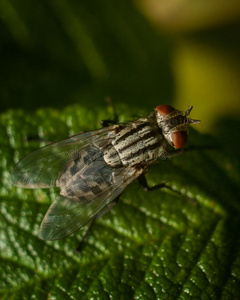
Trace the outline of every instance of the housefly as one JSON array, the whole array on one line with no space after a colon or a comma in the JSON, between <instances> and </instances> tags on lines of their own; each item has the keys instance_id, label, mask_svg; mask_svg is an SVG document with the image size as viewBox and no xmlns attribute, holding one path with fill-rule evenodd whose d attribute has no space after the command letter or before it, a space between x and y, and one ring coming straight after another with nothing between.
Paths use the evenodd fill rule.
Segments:
<instances>
[{"instance_id":1,"label":"housefly","mask_svg":"<svg viewBox=\"0 0 240 300\"><path fill-rule=\"evenodd\" d=\"M21 160L13 170L11 179L13 184L22 188L43 188L58 187L61 191L48 210L40 226L39 237L45 240L59 240L75 232L91 220L105 212L115 204L116 200L129 184L147 171L149 167L160 158L166 157L186 144L189 126L201 122L188 117L193 107L189 107L185 113L175 109L168 105L159 105L148 117L139 119L126 124L119 124L110 126L97 130L78 134L64 140L50 144L31 153Z\"/></svg>"}]
</instances>

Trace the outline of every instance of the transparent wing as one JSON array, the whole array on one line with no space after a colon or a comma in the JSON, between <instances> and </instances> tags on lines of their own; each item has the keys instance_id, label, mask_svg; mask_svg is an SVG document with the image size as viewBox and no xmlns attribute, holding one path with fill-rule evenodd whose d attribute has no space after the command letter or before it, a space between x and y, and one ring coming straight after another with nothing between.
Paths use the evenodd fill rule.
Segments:
<instances>
[{"instance_id":1,"label":"transparent wing","mask_svg":"<svg viewBox=\"0 0 240 300\"><path fill-rule=\"evenodd\" d=\"M90 143L100 143L104 136L106 139L109 134L109 140L112 132L113 134L115 126L110 126L112 127L103 128L99 130L92 131L75 135L67 139L58 142L52 143L29 154L20 161L13 170L11 177L12 183L16 186L24 188L47 188L56 186L56 184L69 161L74 160L80 153L86 150Z\"/></svg>"},{"instance_id":2,"label":"transparent wing","mask_svg":"<svg viewBox=\"0 0 240 300\"><path fill-rule=\"evenodd\" d=\"M42 222L39 233L40 237L45 240L56 240L61 239L75 232L88 222L96 215L100 212L118 196L122 193L125 188L143 172L131 167L119 168L113 173L113 169L102 162L99 163L102 164L102 168L98 165L98 171L93 174L91 170L83 174L79 174L71 184L66 184L67 189L64 189L63 193L58 196L52 204L46 214ZM71 197L66 193L69 188L74 196ZM79 182L79 178L82 178L83 180ZM112 181L108 182L110 178Z\"/></svg>"}]
</instances>

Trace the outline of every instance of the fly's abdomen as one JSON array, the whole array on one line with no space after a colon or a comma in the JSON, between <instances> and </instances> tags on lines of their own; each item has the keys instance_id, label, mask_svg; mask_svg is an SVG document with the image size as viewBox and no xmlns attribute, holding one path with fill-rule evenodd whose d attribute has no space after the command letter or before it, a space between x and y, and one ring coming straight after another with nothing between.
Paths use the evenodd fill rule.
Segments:
<instances>
[{"instance_id":1,"label":"fly's abdomen","mask_svg":"<svg viewBox=\"0 0 240 300\"><path fill-rule=\"evenodd\" d=\"M165 149L165 141L163 135L159 131L156 125L152 122L147 119L141 119L137 122L134 122L130 124L125 128L118 133L115 138L112 142L112 146L104 151L104 159L108 165L116 167L121 165L126 166L132 166L146 162L151 162L157 159Z\"/></svg>"}]
</instances>

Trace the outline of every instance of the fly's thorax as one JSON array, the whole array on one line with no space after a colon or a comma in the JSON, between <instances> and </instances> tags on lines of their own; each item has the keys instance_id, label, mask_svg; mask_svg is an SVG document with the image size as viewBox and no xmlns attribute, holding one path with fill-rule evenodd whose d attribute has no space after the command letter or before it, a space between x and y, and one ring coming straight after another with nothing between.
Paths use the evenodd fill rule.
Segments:
<instances>
[{"instance_id":1,"label":"fly's thorax","mask_svg":"<svg viewBox=\"0 0 240 300\"><path fill-rule=\"evenodd\" d=\"M161 156L164 152L166 148L166 142L155 120L151 117L147 118L142 118L136 121L129 124L117 134L115 138L111 141L111 146L105 149L103 157L106 163L112 167L125 166L133 166L144 163L148 164L154 161Z\"/></svg>"},{"instance_id":2,"label":"fly's thorax","mask_svg":"<svg viewBox=\"0 0 240 300\"><path fill-rule=\"evenodd\" d=\"M121 161L118 153L115 148L111 143L105 150L104 148L103 157L105 161L109 166L116 167L120 167L122 166L122 162Z\"/></svg>"}]
</instances>

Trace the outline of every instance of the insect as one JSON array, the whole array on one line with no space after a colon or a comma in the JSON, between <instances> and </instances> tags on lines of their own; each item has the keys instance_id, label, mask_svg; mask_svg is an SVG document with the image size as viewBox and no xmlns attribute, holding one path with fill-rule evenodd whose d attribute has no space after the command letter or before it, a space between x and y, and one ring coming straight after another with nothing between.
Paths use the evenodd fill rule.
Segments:
<instances>
[{"instance_id":1,"label":"insect","mask_svg":"<svg viewBox=\"0 0 240 300\"><path fill-rule=\"evenodd\" d=\"M148 117L139 119L126 124L119 124L108 126L98 130L78 134L64 140L52 143L29 154L17 164L12 173L11 180L14 185L24 188L42 188L59 187L60 192L48 210L40 226L39 237L45 240L58 240L70 235L95 218L105 213L116 203L119 196L129 184L147 172L148 168L160 158L169 156L175 151L184 147L187 141L188 131L190 124L195 124L201 121L187 118L191 111L191 107L184 113L168 105L159 105Z\"/></svg>"}]
</instances>

